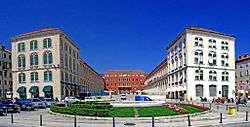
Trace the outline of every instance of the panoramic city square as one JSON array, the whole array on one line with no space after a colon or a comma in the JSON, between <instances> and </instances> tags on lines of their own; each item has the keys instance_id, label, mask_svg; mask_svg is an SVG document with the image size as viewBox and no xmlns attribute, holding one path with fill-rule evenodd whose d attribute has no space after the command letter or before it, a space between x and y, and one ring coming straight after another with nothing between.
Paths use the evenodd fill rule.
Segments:
<instances>
[{"instance_id":1,"label":"panoramic city square","mask_svg":"<svg viewBox=\"0 0 250 127\"><path fill-rule=\"evenodd\" d=\"M0 127L190 127L250 127L250 121L249 115L250 109L250 53L249 36L250 19L248 3L215 1L177 1L127 0L123 1L108 0L102 1L98 0L70 1L16 1L1 1L0 16L0 98Z\"/></svg>"}]
</instances>

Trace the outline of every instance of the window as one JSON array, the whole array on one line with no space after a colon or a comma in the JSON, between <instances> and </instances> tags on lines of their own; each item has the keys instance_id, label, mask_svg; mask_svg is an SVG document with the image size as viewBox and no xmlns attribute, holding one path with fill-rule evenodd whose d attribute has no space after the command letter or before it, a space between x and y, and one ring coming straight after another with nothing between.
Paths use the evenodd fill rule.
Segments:
<instances>
[{"instance_id":1,"label":"window","mask_svg":"<svg viewBox=\"0 0 250 127\"><path fill-rule=\"evenodd\" d=\"M18 58L18 67L25 67L25 57L22 53L22 55L19 55Z\"/></svg>"},{"instance_id":2,"label":"window","mask_svg":"<svg viewBox=\"0 0 250 127\"><path fill-rule=\"evenodd\" d=\"M217 75L216 71L209 71L209 80L212 81L217 81Z\"/></svg>"},{"instance_id":3,"label":"window","mask_svg":"<svg viewBox=\"0 0 250 127\"><path fill-rule=\"evenodd\" d=\"M196 52L195 50L195 54L194 63L197 64L203 64L203 52L201 50L197 50Z\"/></svg>"},{"instance_id":4,"label":"window","mask_svg":"<svg viewBox=\"0 0 250 127\"><path fill-rule=\"evenodd\" d=\"M31 81L31 82L38 81L38 72L32 72L30 73Z\"/></svg>"},{"instance_id":5,"label":"window","mask_svg":"<svg viewBox=\"0 0 250 127\"><path fill-rule=\"evenodd\" d=\"M195 73L195 80L203 80L203 70L196 70Z\"/></svg>"},{"instance_id":6,"label":"window","mask_svg":"<svg viewBox=\"0 0 250 127\"><path fill-rule=\"evenodd\" d=\"M216 40L212 39L209 39L208 44L208 48L216 49Z\"/></svg>"},{"instance_id":7,"label":"window","mask_svg":"<svg viewBox=\"0 0 250 127\"><path fill-rule=\"evenodd\" d=\"M25 83L26 79L25 78L25 74L23 73L19 73L18 75L18 79L19 83Z\"/></svg>"},{"instance_id":8,"label":"window","mask_svg":"<svg viewBox=\"0 0 250 127\"><path fill-rule=\"evenodd\" d=\"M52 81L52 71L45 71L44 74L44 81Z\"/></svg>"},{"instance_id":9,"label":"window","mask_svg":"<svg viewBox=\"0 0 250 127\"><path fill-rule=\"evenodd\" d=\"M248 76L249 76L249 71L247 69L245 75Z\"/></svg>"},{"instance_id":10,"label":"window","mask_svg":"<svg viewBox=\"0 0 250 127\"><path fill-rule=\"evenodd\" d=\"M216 97L217 96L217 92L216 85L210 85L209 88L209 93L210 97Z\"/></svg>"},{"instance_id":11,"label":"window","mask_svg":"<svg viewBox=\"0 0 250 127\"><path fill-rule=\"evenodd\" d=\"M228 50L228 42L224 41L222 41L221 44L221 49L224 50Z\"/></svg>"},{"instance_id":12,"label":"window","mask_svg":"<svg viewBox=\"0 0 250 127\"><path fill-rule=\"evenodd\" d=\"M208 55L209 59L208 57L208 64L211 66L216 66L216 52L212 51L210 51Z\"/></svg>"},{"instance_id":13,"label":"window","mask_svg":"<svg viewBox=\"0 0 250 127\"><path fill-rule=\"evenodd\" d=\"M227 71L223 71L225 72L222 72L222 81L229 81L229 73Z\"/></svg>"},{"instance_id":14,"label":"window","mask_svg":"<svg viewBox=\"0 0 250 127\"><path fill-rule=\"evenodd\" d=\"M43 58L44 64L52 64L53 62L53 56L51 52L46 52L43 54Z\"/></svg>"},{"instance_id":15,"label":"window","mask_svg":"<svg viewBox=\"0 0 250 127\"><path fill-rule=\"evenodd\" d=\"M229 89L227 85L223 85L222 88L222 97L227 98L228 98L228 94L229 90L227 89Z\"/></svg>"},{"instance_id":16,"label":"window","mask_svg":"<svg viewBox=\"0 0 250 127\"><path fill-rule=\"evenodd\" d=\"M223 53L221 56L221 66L229 66L229 63L228 60L229 62L228 58L229 60L228 55L227 53Z\"/></svg>"},{"instance_id":17,"label":"window","mask_svg":"<svg viewBox=\"0 0 250 127\"><path fill-rule=\"evenodd\" d=\"M37 40L33 40L31 41L30 42L30 50L36 50L38 48L37 44Z\"/></svg>"},{"instance_id":18,"label":"window","mask_svg":"<svg viewBox=\"0 0 250 127\"><path fill-rule=\"evenodd\" d=\"M203 97L203 85L196 85L196 96L199 97Z\"/></svg>"},{"instance_id":19,"label":"window","mask_svg":"<svg viewBox=\"0 0 250 127\"><path fill-rule=\"evenodd\" d=\"M195 37L194 41L195 40L194 46L195 45L197 47L203 47L203 39L200 37Z\"/></svg>"},{"instance_id":20,"label":"window","mask_svg":"<svg viewBox=\"0 0 250 127\"><path fill-rule=\"evenodd\" d=\"M46 48L51 48L52 46L52 42L51 38L47 38L43 40L43 47Z\"/></svg>"},{"instance_id":21,"label":"window","mask_svg":"<svg viewBox=\"0 0 250 127\"><path fill-rule=\"evenodd\" d=\"M30 66L38 65L38 55L35 53L34 53L30 55Z\"/></svg>"},{"instance_id":22,"label":"window","mask_svg":"<svg viewBox=\"0 0 250 127\"><path fill-rule=\"evenodd\" d=\"M23 42L19 43L18 44L18 52L22 52L25 51L25 43Z\"/></svg>"}]
</instances>

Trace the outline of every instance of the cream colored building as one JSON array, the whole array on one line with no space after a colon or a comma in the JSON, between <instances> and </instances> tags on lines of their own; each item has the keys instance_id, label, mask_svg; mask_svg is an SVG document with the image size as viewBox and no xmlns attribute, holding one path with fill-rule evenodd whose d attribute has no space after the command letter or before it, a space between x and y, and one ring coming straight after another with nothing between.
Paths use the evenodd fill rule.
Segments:
<instances>
[{"instance_id":1,"label":"cream colored building","mask_svg":"<svg viewBox=\"0 0 250 127\"><path fill-rule=\"evenodd\" d=\"M167 93L170 98L175 98L198 99L201 97L205 97L210 99L219 97L228 98L235 98L235 39L233 36L211 30L195 27L190 27L181 32L167 47L168 57L168 86Z\"/></svg>"},{"instance_id":2,"label":"cream colored building","mask_svg":"<svg viewBox=\"0 0 250 127\"><path fill-rule=\"evenodd\" d=\"M8 97L7 98L11 97L12 85L12 81L11 64L11 51L5 48L6 47L0 44L0 96L4 97L4 98ZM10 94L10 96L7 95Z\"/></svg>"},{"instance_id":3,"label":"cream colored building","mask_svg":"<svg viewBox=\"0 0 250 127\"><path fill-rule=\"evenodd\" d=\"M62 30L55 28L49 29L44 29L23 34L16 36L12 38L12 61L13 83L13 89L14 97L21 98L28 98L41 96L57 98L60 100L67 96L80 96L80 86L83 85L80 81L80 70L81 72L79 55L80 49ZM94 84L97 85L103 85L101 84Z\"/></svg>"},{"instance_id":4,"label":"cream colored building","mask_svg":"<svg viewBox=\"0 0 250 127\"><path fill-rule=\"evenodd\" d=\"M168 80L167 76L168 68L167 69L168 64L167 59L164 59L149 75L148 74L144 83L145 84L145 88L144 88L143 92L150 95L166 95L167 88L168 84Z\"/></svg>"}]
</instances>

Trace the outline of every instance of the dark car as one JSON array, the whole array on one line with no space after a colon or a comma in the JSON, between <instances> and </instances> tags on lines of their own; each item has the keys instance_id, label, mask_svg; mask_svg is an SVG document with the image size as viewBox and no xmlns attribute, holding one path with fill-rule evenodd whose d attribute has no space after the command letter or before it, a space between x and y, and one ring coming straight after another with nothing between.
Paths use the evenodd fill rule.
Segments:
<instances>
[{"instance_id":1,"label":"dark car","mask_svg":"<svg viewBox=\"0 0 250 127\"><path fill-rule=\"evenodd\" d=\"M11 101L13 100L7 100L9 99L5 100L1 100L0 102L0 106L3 111L7 113L10 113L8 112L13 113L19 112L19 108L18 105L15 104Z\"/></svg>"},{"instance_id":2,"label":"dark car","mask_svg":"<svg viewBox=\"0 0 250 127\"><path fill-rule=\"evenodd\" d=\"M29 99L18 99L15 103L20 106L21 110L34 110L34 106L31 100Z\"/></svg>"}]
</instances>

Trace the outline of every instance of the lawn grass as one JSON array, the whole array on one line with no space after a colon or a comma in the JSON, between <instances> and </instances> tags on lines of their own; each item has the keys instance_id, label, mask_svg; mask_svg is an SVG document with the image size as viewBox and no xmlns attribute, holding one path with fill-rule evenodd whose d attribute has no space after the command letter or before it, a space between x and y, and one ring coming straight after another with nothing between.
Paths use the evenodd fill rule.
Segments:
<instances>
[{"instance_id":1,"label":"lawn grass","mask_svg":"<svg viewBox=\"0 0 250 127\"><path fill-rule=\"evenodd\" d=\"M135 113L134 115L134 109L130 107L113 107L111 111L109 112L109 116L114 117L134 117Z\"/></svg>"},{"instance_id":2,"label":"lawn grass","mask_svg":"<svg viewBox=\"0 0 250 127\"><path fill-rule=\"evenodd\" d=\"M171 109L167 108L163 106L156 106L152 107L140 107L136 108L138 111L139 116L141 117L145 117L158 116L164 116L177 115L177 113Z\"/></svg>"},{"instance_id":3,"label":"lawn grass","mask_svg":"<svg viewBox=\"0 0 250 127\"><path fill-rule=\"evenodd\" d=\"M190 113L193 113L202 112L204 111L190 106L188 106L184 104L175 104L178 106L185 109Z\"/></svg>"}]
</instances>

